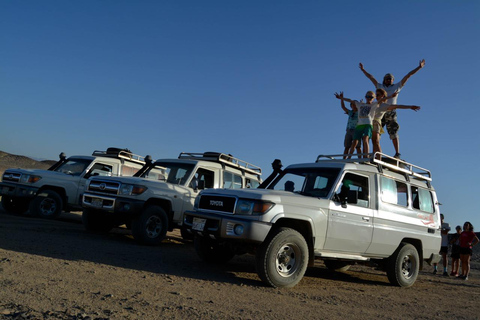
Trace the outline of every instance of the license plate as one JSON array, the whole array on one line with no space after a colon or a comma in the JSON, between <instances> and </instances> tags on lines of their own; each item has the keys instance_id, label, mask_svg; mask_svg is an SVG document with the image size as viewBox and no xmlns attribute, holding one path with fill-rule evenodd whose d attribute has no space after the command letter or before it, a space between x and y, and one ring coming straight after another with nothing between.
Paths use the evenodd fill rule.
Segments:
<instances>
[{"instance_id":1,"label":"license plate","mask_svg":"<svg viewBox=\"0 0 480 320\"><path fill-rule=\"evenodd\" d=\"M193 220L192 229L198 231L203 231L205 226L206 220L207 219L198 218L194 217Z\"/></svg>"},{"instance_id":2,"label":"license plate","mask_svg":"<svg viewBox=\"0 0 480 320\"><path fill-rule=\"evenodd\" d=\"M103 204L103 199L95 198L93 198L91 203L93 207L100 208L102 208Z\"/></svg>"}]
</instances>

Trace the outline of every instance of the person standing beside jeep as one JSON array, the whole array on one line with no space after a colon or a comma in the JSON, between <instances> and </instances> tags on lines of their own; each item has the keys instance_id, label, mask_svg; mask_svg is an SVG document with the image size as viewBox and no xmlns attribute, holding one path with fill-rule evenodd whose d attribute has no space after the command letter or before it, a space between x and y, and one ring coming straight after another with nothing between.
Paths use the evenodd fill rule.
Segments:
<instances>
[{"instance_id":1,"label":"person standing beside jeep","mask_svg":"<svg viewBox=\"0 0 480 320\"><path fill-rule=\"evenodd\" d=\"M479 239L475 234L473 225L468 221L464 223L463 230L464 230L461 234L459 239L460 251L460 255L462 274L458 277L459 279L468 280L468 276L470 271L470 263L471 257L473 252L472 247L479 243Z\"/></svg>"},{"instance_id":2,"label":"person standing beside jeep","mask_svg":"<svg viewBox=\"0 0 480 320\"><path fill-rule=\"evenodd\" d=\"M400 82L394 84L394 77L392 74L388 73L384 76L383 83L380 84L374 77L365 70L363 64L359 63L360 68L367 78L371 80L374 85L376 89L384 89L387 93L388 96L392 96L394 92L395 93L399 93L403 87L410 77L424 67L425 63L424 59L419 62L419 66L411 71L406 75L403 78ZM382 120L382 127L386 126L387 131L389 134L396 152L395 155L396 158L400 158L399 138L398 131L400 127L397 120L396 110L391 110L385 114ZM397 96L394 96L386 101L389 104L397 104Z\"/></svg>"},{"instance_id":3,"label":"person standing beside jeep","mask_svg":"<svg viewBox=\"0 0 480 320\"><path fill-rule=\"evenodd\" d=\"M460 260L460 251L459 240L462 230L461 226L457 225L455 229L457 233L453 234L450 244L452 244L451 257L452 261L451 262L452 270L450 274L451 276L455 276L456 278L459 274Z\"/></svg>"},{"instance_id":4,"label":"person standing beside jeep","mask_svg":"<svg viewBox=\"0 0 480 320\"><path fill-rule=\"evenodd\" d=\"M448 265L448 260L447 258L449 241L448 240L448 234L450 230L450 228L449 223L445 223L444 220L444 215L440 213L441 223L441 244L440 253L442 257L443 271L443 276L449 276L447 269ZM434 263L434 269L433 274L437 274L437 263Z\"/></svg>"}]
</instances>

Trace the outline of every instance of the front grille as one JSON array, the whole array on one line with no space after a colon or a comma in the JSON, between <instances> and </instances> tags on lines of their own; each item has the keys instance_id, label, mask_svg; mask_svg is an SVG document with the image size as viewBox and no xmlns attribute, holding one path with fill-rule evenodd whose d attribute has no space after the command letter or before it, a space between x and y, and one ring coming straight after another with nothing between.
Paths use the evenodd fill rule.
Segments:
<instances>
[{"instance_id":1,"label":"front grille","mask_svg":"<svg viewBox=\"0 0 480 320\"><path fill-rule=\"evenodd\" d=\"M88 191L96 192L115 195L118 194L118 191L120 187L120 183L116 182L108 181L96 180L92 180L89 185L88 187Z\"/></svg>"},{"instance_id":2,"label":"front grille","mask_svg":"<svg viewBox=\"0 0 480 320\"><path fill-rule=\"evenodd\" d=\"M205 195L200 197L199 208L200 209L223 212L234 213L235 206L236 202L236 197L217 196L213 196Z\"/></svg>"},{"instance_id":3,"label":"front grille","mask_svg":"<svg viewBox=\"0 0 480 320\"><path fill-rule=\"evenodd\" d=\"M6 182L19 182L20 180L21 175L22 174L18 173L5 172L3 176L3 181Z\"/></svg>"}]
</instances>

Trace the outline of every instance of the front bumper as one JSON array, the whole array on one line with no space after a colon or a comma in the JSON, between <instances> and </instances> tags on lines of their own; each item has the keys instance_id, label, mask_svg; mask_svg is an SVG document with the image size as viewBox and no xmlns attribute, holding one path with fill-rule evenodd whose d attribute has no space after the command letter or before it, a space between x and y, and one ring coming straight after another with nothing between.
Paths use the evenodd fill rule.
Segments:
<instances>
[{"instance_id":1,"label":"front bumper","mask_svg":"<svg viewBox=\"0 0 480 320\"><path fill-rule=\"evenodd\" d=\"M34 198L37 193L39 189L40 188L29 186L16 184L12 183L7 183L3 182L1 183L0 184L0 196L6 196L14 198Z\"/></svg>"},{"instance_id":2,"label":"front bumper","mask_svg":"<svg viewBox=\"0 0 480 320\"><path fill-rule=\"evenodd\" d=\"M105 211L110 213L119 214L125 214L132 215L142 210L145 202L141 200L138 200L120 197L112 197L100 195L89 193L84 193L82 199L82 205L84 208L88 208Z\"/></svg>"},{"instance_id":3,"label":"front bumper","mask_svg":"<svg viewBox=\"0 0 480 320\"><path fill-rule=\"evenodd\" d=\"M184 215L183 227L186 231L191 233L209 237L213 239L231 240L234 241L239 240L245 242L260 243L264 241L268 234L272 226L271 224L256 220L247 219L237 216L230 216L194 211L187 211ZM205 222L199 224L198 221ZM197 220L199 219L206 219L204 220Z\"/></svg>"}]
</instances>

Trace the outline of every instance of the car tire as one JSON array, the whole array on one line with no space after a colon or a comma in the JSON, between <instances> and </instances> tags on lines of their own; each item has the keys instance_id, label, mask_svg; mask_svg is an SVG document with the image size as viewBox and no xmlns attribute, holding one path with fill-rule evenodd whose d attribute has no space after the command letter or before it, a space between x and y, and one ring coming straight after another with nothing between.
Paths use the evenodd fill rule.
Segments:
<instances>
[{"instance_id":1,"label":"car tire","mask_svg":"<svg viewBox=\"0 0 480 320\"><path fill-rule=\"evenodd\" d=\"M224 264L231 260L235 255L234 251L228 247L217 242L211 239L201 236L196 235L194 238L194 247L197 254L203 261L208 263L215 264Z\"/></svg>"},{"instance_id":2,"label":"car tire","mask_svg":"<svg viewBox=\"0 0 480 320\"><path fill-rule=\"evenodd\" d=\"M54 219L58 217L61 213L63 208L63 201L59 194L52 190L45 190L38 193L32 201L30 206L30 210L34 216L50 219Z\"/></svg>"},{"instance_id":3,"label":"car tire","mask_svg":"<svg viewBox=\"0 0 480 320\"><path fill-rule=\"evenodd\" d=\"M19 198L6 196L2 196L1 199L1 203L4 209L7 213L16 214L18 215L23 214L28 211L29 207L29 201L25 198Z\"/></svg>"},{"instance_id":4,"label":"car tire","mask_svg":"<svg viewBox=\"0 0 480 320\"><path fill-rule=\"evenodd\" d=\"M262 244L256 254L256 265L258 274L263 282L273 287L292 287L299 283L305 274L308 264L309 255L308 246L306 240L298 231L288 228L279 228L272 233Z\"/></svg>"},{"instance_id":5,"label":"car tire","mask_svg":"<svg viewBox=\"0 0 480 320\"><path fill-rule=\"evenodd\" d=\"M103 234L107 233L114 227L114 223L112 219L108 218L105 213L99 210L84 208L82 215L82 221L86 231L93 233L98 233Z\"/></svg>"},{"instance_id":6,"label":"car tire","mask_svg":"<svg viewBox=\"0 0 480 320\"><path fill-rule=\"evenodd\" d=\"M144 209L142 213L137 217L132 220L132 224L131 228L133 236L136 241L141 244L148 245L158 245L165 239L168 228L168 217L164 210L159 206L155 205L151 205Z\"/></svg>"},{"instance_id":7,"label":"car tire","mask_svg":"<svg viewBox=\"0 0 480 320\"><path fill-rule=\"evenodd\" d=\"M391 284L396 286L405 287L409 287L413 285L418 275L420 262L418 253L416 249L413 245L406 243L402 243L392 256L388 258L387 265L387 276Z\"/></svg>"}]
</instances>

